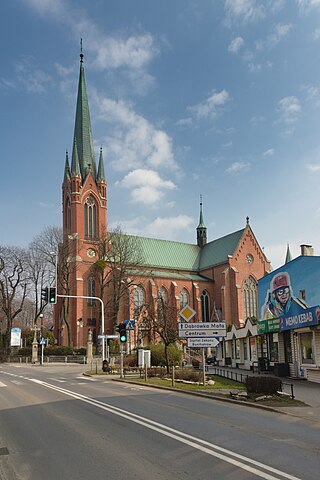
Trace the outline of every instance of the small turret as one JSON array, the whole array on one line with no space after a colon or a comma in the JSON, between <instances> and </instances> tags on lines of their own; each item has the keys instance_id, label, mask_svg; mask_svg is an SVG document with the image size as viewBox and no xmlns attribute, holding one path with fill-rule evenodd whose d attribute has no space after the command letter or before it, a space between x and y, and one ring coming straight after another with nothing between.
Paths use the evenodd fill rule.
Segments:
<instances>
[{"instance_id":1,"label":"small turret","mask_svg":"<svg viewBox=\"0 0 320 480\"><path fill-rule=\"evenodd\" d=\"M202 195L200 195L200 215L199 224L197 228L197 244L201 249L207 242L207 229L204 223L203 217L202 202Z\"/></svg>"},{"instance_id":2,"label":"small turret","mask_svg":"<svg viewBox=\"0 0 320 480\"><path fill-rule=\"evenodd\" d=\"M285 264L289 263L292 260L292 256L290 251L289 242L287 245L287 249L285 261Z\"/></svg>"}]
</instances>

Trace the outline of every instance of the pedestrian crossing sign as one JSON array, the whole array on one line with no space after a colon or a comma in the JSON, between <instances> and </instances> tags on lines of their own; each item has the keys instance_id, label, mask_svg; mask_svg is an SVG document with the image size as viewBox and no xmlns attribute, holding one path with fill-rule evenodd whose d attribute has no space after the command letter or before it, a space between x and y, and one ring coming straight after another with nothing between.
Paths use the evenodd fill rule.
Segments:
<instances>
[{"instance_id":1,"label":"pedestrian crossing sign","mask_svg":"<svg viewBox=\"0 0 320 480\"><path fill-rule=\"evenodd\" d=\"M135 320L133 319L129 319L131 320L125 320L124 322L126 326L126 330L134 330Z\"/></svg>"}]
</instances>

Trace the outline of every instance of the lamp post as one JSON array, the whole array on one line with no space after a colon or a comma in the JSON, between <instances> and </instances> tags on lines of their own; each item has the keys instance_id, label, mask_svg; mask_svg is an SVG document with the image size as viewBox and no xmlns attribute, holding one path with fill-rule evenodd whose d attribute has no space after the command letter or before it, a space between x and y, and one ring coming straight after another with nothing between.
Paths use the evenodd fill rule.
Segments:
<instances>
[{"instance_id":1,"label":"lamp post","mask_svg":"<svg viewBox=\"0 0 320 480\"><path fill-rule=\"evenodd\" d=\"M50 256L55 257L55 280L54 284L56 289L57 289L57 266L58 256L57 252L50 252Z\"/></svg>"},{"instance_id":2,"label":"lamp post","mask_svg":"<svg viewBox=\"0 0 320 480\"><path fill-rule=\"evenodd\" d=\"M43 313L39 314L40 322L40 328L39 326L40 330L40 338L42 337L43 321L43 314L41 314Z\"/></svg>"}]
</instances>

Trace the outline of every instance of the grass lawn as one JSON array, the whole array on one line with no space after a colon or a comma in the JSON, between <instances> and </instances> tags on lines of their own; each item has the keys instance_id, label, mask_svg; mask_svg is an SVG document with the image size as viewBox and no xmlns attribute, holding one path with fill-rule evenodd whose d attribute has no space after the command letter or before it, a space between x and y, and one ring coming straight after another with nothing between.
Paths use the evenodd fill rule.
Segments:
<instances>
[{"instance_id":1,"label":"grass lawn","mask_svg":"<svg viewBox=\"0 0 320 480\"><path fill-rule=\"evenodd\" d=\"M213 385L193 384L184 383L176 381L174 387L174 388L182 390L203 391L227 390L234 389L241 390L245 390L245 385L241 383L225 378L216 376L207 377L215 382ZM172 383L171 379L167 380L155 377L148 378L146 383L144 378L137 378L139 377L131 378L127 377L124 379L126 382L130 382L130 380L143 384L152 385L157 385L167 387L172 387Z\"/></svg>"}]
</instances>

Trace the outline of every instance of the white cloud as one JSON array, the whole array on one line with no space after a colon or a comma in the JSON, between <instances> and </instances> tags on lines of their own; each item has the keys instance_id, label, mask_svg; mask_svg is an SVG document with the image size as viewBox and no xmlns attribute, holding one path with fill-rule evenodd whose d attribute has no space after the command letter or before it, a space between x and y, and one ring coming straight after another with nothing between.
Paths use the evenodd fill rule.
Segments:
<instances>
[{"instance_id":1,"label":"white cloud","mask_svg":"<svg viewBox=\"0 0 320 480\"><path fill-rule=\"evenodd\" d=\"M132 189L131 193L131 197L134 202L137 202L152 206L158 203L164 197L164 190L171 190L175 188L175 184L170 180L163 180L157 172L155 171L143 169L138 169L128 173L120 182L116 182L116 185Z\"/></svg>"},{"instance_id":2,"label":"white cloud","mask_svg":"<svg viewBox=\"0 0 320 480\"><path fill-rule=\"evenodd\" d=\"M250 167L250 163L244 162L234 162L231 166L226 169L226 173L233 175L234 174L238 174L244 171L247 171Z\"/></svg>"},{"instance_id":3,"label":"white cloud","mask_svg":"<svg viewBox=\"0 0 320 480\"><path fill-rule=\"evenodd\" d=\"M173 153L171 137L162 130L158 129L149 122L142 116L135 113L130 105L122 101L116 101L96 95L95 99L100 118L110 123L112 130L105 142L108 146L108 150L110 157L110 162L113 168L120 171L126 171L143 167L160 168L166 168L177 171L178 169Z\"/></svg>"},{"instance_id":4,"label":"white cloud","mask_svg":"<svg viewBox=\"0 0 320 480\"><path fill-rule=\"evenodd\" d=\"M187 117L179 120L175 123L176 126L181 127L187 127L192 125L192 119L191 117Z\"/></svg>"},{"instance_id":5,"label":"white cloud","mask_svg":"<svg viewBox=\"0 0 320 480\"><path fill-rule=\"evenodd\" d=\"M256 42L256 49L258 50L262 50L266 48L271 48L275 47L278 43L288 35L291 30L292 30L293 26L292 24L284 24L278 23L274 28L272 32L267 36L265 40L260 40Z\"/></svg>"},{"instance_id":6,"label":"white cloud","mask_svg":"<svg viewBox=\"0 0 320 480\"><path fill-rule=\"evenodd\" d=\"M301 110L300 102L299 101L297 97L293 96L289 96L282 98L278 103L278 108L280 112L282 121L286 123L293 123L297 121L297 118Z\"/></svg>"},{"instance_id":7,"label":"white cloud","mask_svg":"<svg viewBox=\"0 0 320 480\"><path fill-rule=\"evenodd\" d=\"M23 0L27 5L35 10L40 15L48 17L65 26L71 31L77 40L81 37L85 38L84 49L84 53L91 52L90 59L92 66L100 70L109 70L122 68L127 70L127 78L131 80L132 85L137 85L137 92L142 93L141 83L145 88L152 83L153 79L145 70L147 66L153 58L159 54L160 50L153 36L149 33L139 33L135 35L128 35L124 33L112 35L106 35L102 33L96 23L92 21L84 9L64 0Z\"/></svg>"},{"instance_id":8,"label":"white cloud","mask_svg":"<svg viewBox=\"0 0 320 480\"><path fill-rule=\"evenodd\" d=\"M264 17L265 15L264 7L257 4L256 0L225 0L226 23L229 27L233 23L238 21L244 23L244 24L255 21Z\"/></svg>"},{"instance_id":9,"label":"white cloud","mask_svg":"<svg viewBox=\"0 0 320 480\"><path fill-rule=\"evenodd\" d=\"M202 103L189 107L189 110L193 112L199 119L204 118L215 118L218 112L219 107L224 106L230 99L230 95L225 89L217 93L214 89L212 94Z\"/></svg>"},{"instance_id":10,"label":"white cloud","mask_svg":"<svg viewBox=\"0 0 320 480\"><path fill-rule=\"evenodd\" d=\"M313 31L312 36L313 40L319 40L320 38L320 28L317 28Z\"/></svg>"},{"instance_id":11,"label":"white cloud","mask_svg":"<svg viewBox=\"0 0 320 480\"><path fill-rule=\"evenodd\" d=\"M243 38L239 36L239 37L234 38L231 42L228 48L228 51L232 53L238 53L240 49L244 44L244 42Z\"/></svg>"},{"instance_id":12,"label":"white cloud","mask_svg":"<svg viewBox=\"0 0 320 480\"><path fill-rule=\"evenodd\" d=\"M320 0L296 0L298 5L300 8L300 9L305 11L314 8L320 8Z\"/></svg>"},{"instance_id":13,"label":"white cloud","mask_svg":"<svg viewBox=\"0 0 320 480\"><path fill-rule=\"evenodd\" d=\"M263 152L263 156L273 156L274 154L274 149L272 148L269 149Z\"/></svg>"},{"instance_id":14,"label":"white cloud","mask_svg":"<svg viewBox=\"0 0 320 480\"><path fill-rule=\"evenodd\" d=\"M158 217L146 227L146 234L154 237L167 239L171 240L175 240L177 238L181 238L181 233L184 231L189 231L190 227L194 225L194 219L187 215L180 214L180 215L173 217Z\"/></svg>"},{"instance_id":15,"label":"white cloud","mask_svg":"<svg viewBox=\"0 0 320 480\"><path fill-rule=\"evenodd\" d=\"M2 78L1 81L2 85L6 88L17 89L22 89L29 93L40 94L45 93L50 85L52 84L52 77L38 67L33 57L29 56L22 56L21 59L15 62L14 67L15 73L13 78L9 80Z\"/></svg>"},{"instance_id":16,"label":"white cloud","mask_svg":"<svg viewBox=\"0 0 320 480\"><path fill-rule=\"evenodd\" d=\"M320 164L309 164L308 166L307 164L307 169L312 172L319 172L320 170Z\"/></svg>"}]
</instances>

